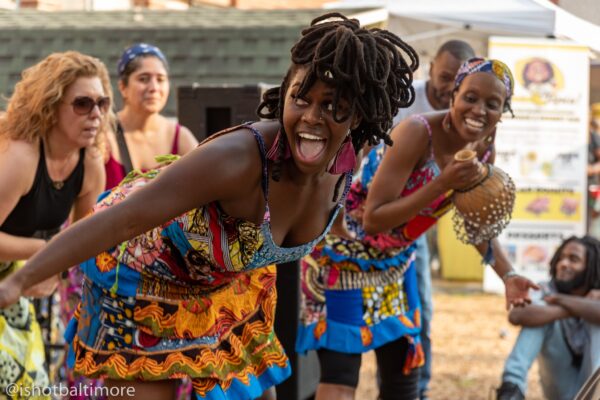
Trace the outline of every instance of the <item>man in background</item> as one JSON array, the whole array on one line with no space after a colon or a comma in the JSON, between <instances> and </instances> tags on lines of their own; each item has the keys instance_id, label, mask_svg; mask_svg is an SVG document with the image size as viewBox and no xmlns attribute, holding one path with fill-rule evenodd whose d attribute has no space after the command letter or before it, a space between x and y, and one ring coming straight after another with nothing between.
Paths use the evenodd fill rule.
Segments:
<instances>
[{"instance_id":1,"label":"man in background","mask_svg":"<svg viewBox=\"0 0 600 400\"><path fill-rule=\"evenodd\" d=\"M524 307L513 308L509 314L509 322L522 327L515 344L506 362L502 377L502 385L497 391L497 400L523 400L526 392L527 374L534 360L538 359L541 386L545 397L550 400L571 400L594 371L600 367L600 242L590 236L571 237L563 242L554 255L550 263L550 281L540 284L541 289L532 295L532 304Z\"/></svg>"}]
</instances>

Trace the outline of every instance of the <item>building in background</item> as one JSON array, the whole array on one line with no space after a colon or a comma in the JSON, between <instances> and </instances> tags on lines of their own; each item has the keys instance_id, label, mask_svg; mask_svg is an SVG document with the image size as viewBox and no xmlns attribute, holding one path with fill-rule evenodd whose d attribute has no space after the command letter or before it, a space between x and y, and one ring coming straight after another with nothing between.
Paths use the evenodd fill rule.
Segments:
<instances>
[{"instance_id":1,"label":"building in background","mask_svg":"<svg viewBox=\"0 0 600 400\"><path fill-rule=\"evenodd\" d=\"M176 116L176 87L192 85L225 84L236 85L279 84L289 64L290 58L290 49L298 38L300 30L309 24L311 20L323 13L323 9L301 10L241 10L234 8L204 7L192 7L185 11L175 10L152 10L142 9L119 11L66 11L46 12L35 10L5 11L0 13L0 40L3 44L0 48L0 99L11 96L15 84L20 78L22 70L36 63L52 52L71 50L77 50L99 58L105 62L111 74L112 82L116 84L116 65L122 50L136 42L149 42L161 48L169 60L172 91L165 113L170 116ZM4 102L0 101L0 109L4 107Z\"/></svg>"}]
</instances>

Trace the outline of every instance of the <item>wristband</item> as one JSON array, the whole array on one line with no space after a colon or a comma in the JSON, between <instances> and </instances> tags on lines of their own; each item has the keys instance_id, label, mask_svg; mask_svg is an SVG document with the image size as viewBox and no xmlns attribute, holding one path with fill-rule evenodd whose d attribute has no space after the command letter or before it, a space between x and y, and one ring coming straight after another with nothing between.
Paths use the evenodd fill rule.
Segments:
<instances>
[{"instance_id":1,"label":"wristband","mask_svg":"<svg viewBox=\"0 0 600 400\"><path fill-rule=\"evenodd\" d=\"M501 278L503 282L506 282L506 280L512 277L520 275L514 270L510 270L501 277L503 278Z\"/></svg>"}]
</instances>

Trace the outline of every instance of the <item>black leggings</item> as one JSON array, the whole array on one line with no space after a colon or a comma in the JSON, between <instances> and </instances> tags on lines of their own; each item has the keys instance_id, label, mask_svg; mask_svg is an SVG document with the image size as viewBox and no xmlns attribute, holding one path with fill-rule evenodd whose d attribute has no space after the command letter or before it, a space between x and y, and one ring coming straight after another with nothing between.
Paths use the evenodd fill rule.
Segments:
<instances>
[{"instance_id":1,"label":"black leggings","mask_svg":"<svg viewBox=\"0 0 600 400\"><path fill-rule=\"evenodd\" d=\"M404 337L375 349L378 367L381 378L379 400L413 400L418 399L418 369L414 369L406 376L402 371L408 349L408 342ZM356 388L358 384L361 361L361 354L354 354L342 353L324 349L317 350L321 372L320 383L335 384Z\"/></svg>"}]
</instances>

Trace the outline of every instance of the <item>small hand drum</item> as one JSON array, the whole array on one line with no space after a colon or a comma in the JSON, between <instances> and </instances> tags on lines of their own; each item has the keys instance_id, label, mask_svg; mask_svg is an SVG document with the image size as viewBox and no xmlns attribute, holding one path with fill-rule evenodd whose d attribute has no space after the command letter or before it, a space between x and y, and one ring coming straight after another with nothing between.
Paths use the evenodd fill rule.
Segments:
<instances>
[{"instance_id":1,"label":"small hand drum","mask_svg":"<svg viewBox=\"0 0 600 400\"><path fill-rule=\"evenodd\" d=\"M455 189L452 197L452 201L455 207L455 213L453 217L453 226L457 236L462 242L475 245L492 239L498 236L510 221L515 199L516 187L509 175L499 168L487 163L479 163L479 170L480 176L473 185L460 189ZM455 161L472 161L476 156L476 152L469 150L461 150L455 154Z\"/></svg>"}]
</instances>

